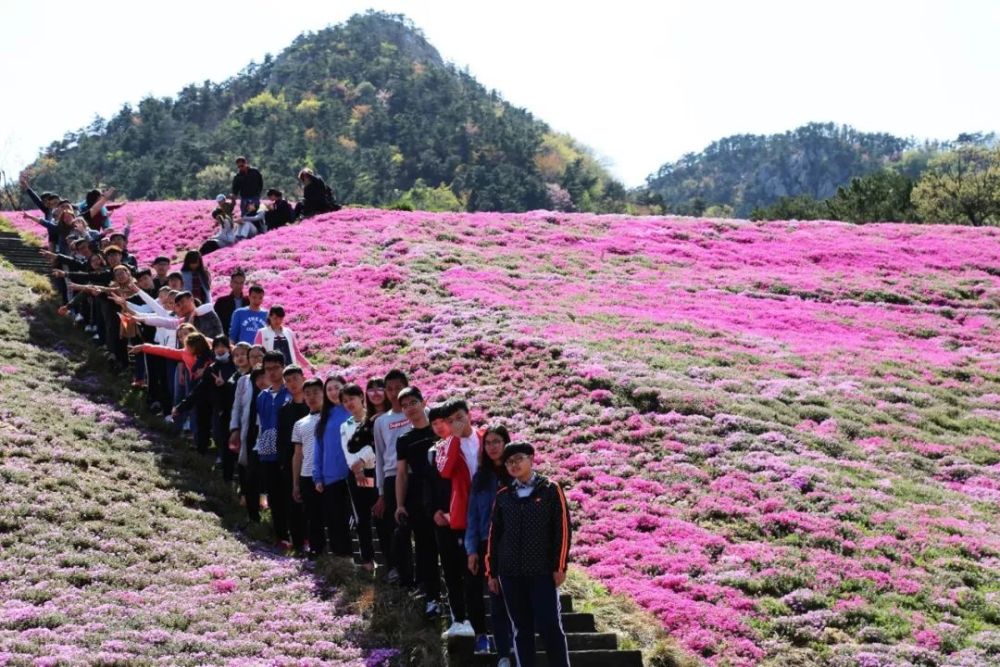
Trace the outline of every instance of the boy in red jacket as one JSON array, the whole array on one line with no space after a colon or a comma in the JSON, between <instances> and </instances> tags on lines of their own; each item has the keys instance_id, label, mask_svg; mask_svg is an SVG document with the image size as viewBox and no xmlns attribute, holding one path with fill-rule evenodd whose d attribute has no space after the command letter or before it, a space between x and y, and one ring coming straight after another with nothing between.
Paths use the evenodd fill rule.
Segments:
<instances>
[{"instance_id":1,"label":"boy in red jacket","mask_svg":"<svg viewBox=\"0 0 1000 667\"><path fill-rule=\"evenodd\" d=\"M472 427L467 403L460 399L453 399L446 402L435 416L441 416L448 424L451 436L435 460L440 477L450 483L450 490L447 515L450 534L444 534L439 547L442 567L449 592L454 619L454 623L446 635L451 636L479 636L485 639L485 621L482 600L484 592L472 586L475 580L467 570L464 543L469 492L478 463L480 436ZM488 652L488 643L477 641L476 652ZM470 618L470 612L478 611L475 618ZM462 601L459 606L454 601Z\"/></svg>"}]
</instances>

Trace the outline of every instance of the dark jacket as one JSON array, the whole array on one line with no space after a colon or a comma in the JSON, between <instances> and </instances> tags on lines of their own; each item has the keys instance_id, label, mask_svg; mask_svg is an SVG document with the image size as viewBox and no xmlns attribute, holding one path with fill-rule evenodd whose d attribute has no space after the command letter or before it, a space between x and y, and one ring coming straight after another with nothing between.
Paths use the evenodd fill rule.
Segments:
<instances>
[{"instance_id":1,"label":"dark jacket","mask_svg":"<svg viewBox=\"0 0 1000 667\"><path fill-rule=\"evenodd\" d=\"M319 176L313 176L303 190L302 214L306 217L331 211L333 209L327 195L327 188L325 182Z\"/></svg>"},{"instance_id":2,"label":"dark jacket","mask_svg":"<svg viewBox=\"0 0 1000 667\"><path fill-rule=\"evenodd\" d=\"M232 182L232 194L241 198L260 198L263 188L263 179L261 174L256 168L248 167L246 174L237 170Z\"/></svg>"},{"instance_id":3,"label":"dark jacket","mask_svg":"<svg viewBox=\"0 0 1000 667\"><path fill-rule=\"evenodd\" d=\"M231 385L228 381L236 372L236 368L232 361L221 362L214 359L193 387L191 391L177 406L180 412L186 412L197 402L206 402L210 404L214 412L227 414L232 407L235 385ZM216 386L214 378L214 374L220 374L224 382L221 386Z\"/></svg>"},{"instance_id":4,"label":"dark jacket","mask_svg":"<svg viewBox=\"0 0 1000 667\"><path fill-rule=\"evenodd\" d=\"M282 469L290 470L294 452L294 448L291 441L292 433L295 422L309 415L310 411L305 402L299 403L290 401L279 408L278 413L277 441L278 459Z\"/></svg>"},{"instance_id":5,"label":"dark jacket","mask_svg":"<svg viewBox=\"0 0 1000 667\"><path fill-rule=\"evenodd\" d=\"M210 340L223 334L222 324L218 315L213 310L203 315L194 315L185 321L194 325L196 329Z\"/></svg>"},{"instance_id":6,"label":"dark jacket","mask_svg":"<svg viewBox=\"0 0 1000 667\"><path fill-rule=\"evenodd\" d=\"M264 218L267 230L279 228L291 222L294 217L293 210L289 202L284 199L280 199L274 203L272 210L265 211Z\"/></svg>"},{"instance_id":7,"label":"dark jacket","mask_svg":"<svg viewBox=\"0 0 1000 667\"><path fill-rule=\"evenodd\" d=\"M213 307L222 324L224 333L230 330L232 315L236 308L247 305L248 301L246 296L241 296L241 303L237 307L235 299L230 293L216 300ZM232 341L234 345L238 341Z\"/></svg>"},{"instance_id":8,"label":"dark jacket","mask_svg":"<svg viewBox=\"0 0 1000 667\"><path fill-rule=\"evenodd\" d=\"M566 571L570 544L570 520L565 496L560 486L540 474L532 493L523 499L518 497L513 483L499 490L494 505L486 555L486 573L488 577L531 576Z\"/></svg>"}]
</instances>

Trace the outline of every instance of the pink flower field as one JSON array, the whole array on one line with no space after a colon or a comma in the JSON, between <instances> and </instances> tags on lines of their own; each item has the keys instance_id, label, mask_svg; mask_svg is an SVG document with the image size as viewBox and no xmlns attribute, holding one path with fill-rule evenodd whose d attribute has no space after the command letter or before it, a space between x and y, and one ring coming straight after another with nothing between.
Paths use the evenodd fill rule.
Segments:
<instances>
[{"instance_id":1,"label":"pink flower field","mask_svg":"<svg viewBox=\"0 0 1000 667\"><path fill-rule=\"evenodd\" d=\"M628 595L657 618L682 646L711 665L980 666L1000 664L1000 230L939 226L709 220L554 214L433 214L351 209L315 218L208 256L219 296L227 291L226 273L238 265L268 290L265 305L282 303L310 358L323 370L335 368L361 380L397 365L411 371L415 383L436 397L462 392L475 403L479 419L500 419L539 447L545 469L563 482L576 511L575 562L612 591ZM198 244L210 227L211 202L129 203L135 219L130 247L143 260Z\"/></svg>"}]
</instances>

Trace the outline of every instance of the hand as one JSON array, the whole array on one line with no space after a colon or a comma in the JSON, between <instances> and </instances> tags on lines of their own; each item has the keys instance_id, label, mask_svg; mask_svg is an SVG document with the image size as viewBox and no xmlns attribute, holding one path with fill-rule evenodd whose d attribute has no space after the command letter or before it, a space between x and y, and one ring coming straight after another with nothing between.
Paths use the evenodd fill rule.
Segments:
<instances>
[{"instance_id":1,"label":"hand","mask_svg":"<svg viewBox=\"0 0 1000 667\"><path fill-rule=\"evenodd\" d=\"M217 387L221 387L225 382L220 373L212 373L212 375L214 382Z\"/></svg>"},{"instance_id":2,"label":"hand","mask_svg":"<svg viewBox=\"0 0 1000 667\"><path fill-rule=\"evenodd\" d=\"M110 187L102 193L102 197L109 199L113 197L116 191L114 187Z\"/></svg>"},{"instance_id":3,"label":"hand","mask_svg":"<svg viewBox=\"0 0 1000 667\"><path fill-rule=\"evenodd\" d=\"M175 419L179 418L180 414L181 414L177 407L174 407L171 411L171 416L174 420Z\"/></svg>"},{"instance_id":4,"label":"hand","mask_svg":"<svg viewBox=\"0 0 1000 667\"><path fill-rule=\"evenodd\" d=\"M385 510L385 502L383 497L379 495L379 497L372 507L372 513L375 518L381 519Z\"/></svg>"},{"instance_id":5,"label":"hand","mask_svg":"<svg viewBox=\"0 0 1000 667\"><path fill-rule=\"evenodd\" d=\"M495 595L500 595L501 591L498 579L494 577L490 577L488 580L488 587L491 593Z\"/></svg>"},{"instance_id":6,"label":"hand","mask_svg":"<svg viewBox=\"0 0 1000 667\"><path fill-rule=\"evenodd\" d=\"M39 254L46 258L50 259L54 259L56 257L56 253L52 252L49 250L43 248L39 250Z\"/></svg>"},{"instance_id":7,"label":"hand","mask_svg":"<svg viewBox=\"0 0 1000 667\"><path fill-rule=\"evenodd\" d=\"M363 470L364 462L359 460L354 463L351 467L351 470L356 476L363 475Z\"/></svg>"},{"instance_id":8,"label":"hand","mask_svg":"<svg viewBox=\"0 0 1000 667\"><path fill-rule=\"evenodd\" d=\"M435 514L433 518L436 525L440 527L448 527L450 523L448 516L442 511L438 510Z\"/></svg>"},{"instance_id":9,"label":"hand","mask_svg":"<svg viewBox=\"0 0 1000 667\"><path fill-rule=\"evenodd\" d=\"M26 191L29 187L29 174L28 170L25 170L20 173L19 178L19 183L22 189Z\"/></svg>"},{"instance_id":10,"label":"hand","mask_svg":"<svg viewBox=\"0 0 1000 667\"><path fill-rule=\"evenodd\" d=\"M558 571L553 573L553 578L556 588L560 587L566 580L566 572L562 571Z\"/></svg>"},{"instance_id":11,"label":"hand","mask_svg":"<svg viewBox=\"0 0 1000 667\"><path fill-rule=\"evenodd\" d=\"M140 344L138 345L132 346L128 348L128 354L131 356L136 355L143 352L144 348L144 344Z\"/></svg>"},{"instance_id":12,"label":"hand","mask_svg":"<svg viewBox=\"0 0 1000 667\"><path fill-rule=\"evenodd\" d=\"M240 433L238 430L232 432L229 437L228 447L231 452L238 452L240 449Z\"/></svg>"},{"instance_id":13,"label":"hand","mask_svg":"<svg viewBox=\"0 0 1000 667\"><path fill-rule=\"evenodd\" d=\"M478 554L469 554L467 557L467 565L469 570L472 575L477 575L479 567Z\"/></svg>"},{"instance_id":14,"label":"hand","mask_svg":"<svg viewBox=\"0 0 1000 667\"><path fill-rule=\"evenodd\" d=\"M395 513L394 518L397 523L398 524L402 523L400 518L405 516L408 521L408 513L405 507L401 506L396 509Z\"/></svg>"},{"instance_id":15,"label":"hand","mask_svg":"<svg viewBox=\"0 0 1000 667\"><path fill-rule=\"evenodd\" d=\"M323 483L321 482L316 482L315 484L315 488L318 494L319 493L323 493L324 489L325 488Z\"/></svg>"},{"instance_id":16,"label":"hand","mask_svg":"<svg viewBox=\"0 0 1000 667\"><path fill-rule=\"evenodd\" d=\"M299 485L295 484L293 487L292 495L294 502L302 504L302 500L301 491Z\"/></svg>"},{"instance_id":17,"label":"hand","mask_svg":"<svg viewBox=\"0 0 1000 667\"><path fill-rule=\"evenodd\" d=\"M66 273L65 271L59 269L56 269L52 270L51 275L56 278L64 278Z\"/></svg>"},{"instance_id":18,"label":"hand","mask_svg":"<svg viewBox=\"0 0 1000 667\"><path fill-rule=\"evenodd\" d=\"M59 307L57 311L58 315L63 316L64 316L68 315L69 309L68 305L64 305Z\"/></svg>"},{"instance_id":19,"label":"hand","mask_svg":"<svg viewBox=\"0 0 1000 667\"><path fill-rule=\"evenodd\" d=\"M133 223L134 219L133 215L131 213L127 213L126 216L126 229L130 228ZM121 205L124 206L124 203Z\"/></svg>"},{"instance_id":20,"label":"hand","mask_svg":"<svg viewBox=\"0 0 1000 667\"><path fill-rule=\"evenodd\" d=\"M109 296L110 299L117 304L124 307L126 303L126 299L122 296L114 293L110 293Z\"/></svg>"}]
</instances>

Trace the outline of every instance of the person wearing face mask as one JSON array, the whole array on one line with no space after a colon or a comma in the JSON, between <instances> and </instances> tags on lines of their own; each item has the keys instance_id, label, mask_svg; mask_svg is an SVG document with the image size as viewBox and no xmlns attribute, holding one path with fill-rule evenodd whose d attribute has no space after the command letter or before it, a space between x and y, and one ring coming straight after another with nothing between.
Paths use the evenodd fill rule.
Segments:
<instances>
[{"instance_id":1,"label":"person wearing face mask","mask_svg":"<svg viewBox=\"0 0 1000 667\"><path fill-rule=\"evenodd\" d=\"M229 420L232 402L228 380L236 371L236 367L231 358L231 346L229 338L223 334L214 338L212 346L213 359L187 396L173 409L174 418L194 407L198 421L199 451L206 451L209 432L218 450L218 463L223 466L222 475L228 482L233 476L232 457L225 455L228 446Z\"/></svg>"}]
</instances>

